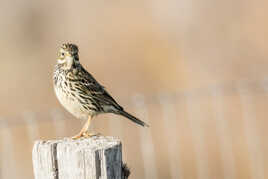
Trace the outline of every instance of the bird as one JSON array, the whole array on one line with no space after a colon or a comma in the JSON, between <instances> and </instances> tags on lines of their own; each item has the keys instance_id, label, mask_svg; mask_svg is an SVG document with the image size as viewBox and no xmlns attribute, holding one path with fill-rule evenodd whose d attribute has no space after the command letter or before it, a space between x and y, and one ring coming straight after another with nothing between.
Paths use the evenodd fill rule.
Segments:
<instances>
[{"instance_id":1,"label":"bird","mask_svg":"<svg viewBox=\"0 0 268 179\"><path fill-rule=\"evenodd\" d=\"M79 58L79 50L77 45L72 43L64 43L60 47L56 65L55 66L53 77L54 86L54 90L57 97L62 106L74 116L79 119L86 120L86 122L80 132L76 135L71 138L74 139L78 139L82 137L91 137L95 135L89 132L89 128L92 118L100 114L111 113L123 116L137 124L144 127L149 127L149 125L124 110L107 91L81 64Z\"/></svg>"}]
</instances>

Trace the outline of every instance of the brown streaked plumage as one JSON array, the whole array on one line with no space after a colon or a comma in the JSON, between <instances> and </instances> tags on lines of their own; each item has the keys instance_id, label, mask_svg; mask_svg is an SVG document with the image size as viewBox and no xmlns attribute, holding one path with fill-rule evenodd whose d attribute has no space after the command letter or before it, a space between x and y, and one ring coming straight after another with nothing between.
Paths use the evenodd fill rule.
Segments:
<instances>
[{"instance_id":1,"label":"brown streaked plumage","mask_svg":"<svg viewBox=\"0 0 268 179\"><path fill-rule=\"evenodd\" d=\"M128 113L114 100L104 88L104 87L97 82L94 77L83 68L79 61L78 51L78 47L74 44L66 43L61 46L60 51L58 62L55 68L54 75L54 87L56 95L62 105L72 114L79 119L87 119L86 123L78 135L74 136L75 139L82 137L87 137L92 135L88 133L88 129L90 124L90 120L95 116L102 113L112 113L116 114L121 115L142 126L148 126L147 124Z\"/></svg>"}]
</instances>

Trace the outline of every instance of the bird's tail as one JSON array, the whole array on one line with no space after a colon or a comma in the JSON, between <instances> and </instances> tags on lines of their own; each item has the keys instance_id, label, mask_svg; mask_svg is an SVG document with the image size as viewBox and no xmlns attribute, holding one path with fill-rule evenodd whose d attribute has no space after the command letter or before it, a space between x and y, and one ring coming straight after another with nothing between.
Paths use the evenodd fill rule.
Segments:
<instances>
[{"instance_id":1,"label":"bird's tail","mask_svg":"<svg viewBox=\"0 0 268 179\"><path fill-rule=\"evenodd\" d=\"M142 121L130 114L123 110L121 111L118 112L118 113L123 116L140 125L144 127L149 127L149 125Z\"/></svg>"}]
</instances>

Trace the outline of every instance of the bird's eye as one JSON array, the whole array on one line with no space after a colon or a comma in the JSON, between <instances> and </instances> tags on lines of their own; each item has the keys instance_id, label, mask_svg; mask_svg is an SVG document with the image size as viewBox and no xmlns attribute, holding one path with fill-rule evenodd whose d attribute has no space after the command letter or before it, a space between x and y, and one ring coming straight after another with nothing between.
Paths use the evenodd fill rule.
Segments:
<instances>
[{"instance_id":1,"label":"bird's eye","mask_svg":"<svg viewBox=\"0 0 268 179\"><path fill-rule=\"evenodd\" d=\"M64 53L61 53L61 56L64 56Z\"/></svg>"}]
</instances>

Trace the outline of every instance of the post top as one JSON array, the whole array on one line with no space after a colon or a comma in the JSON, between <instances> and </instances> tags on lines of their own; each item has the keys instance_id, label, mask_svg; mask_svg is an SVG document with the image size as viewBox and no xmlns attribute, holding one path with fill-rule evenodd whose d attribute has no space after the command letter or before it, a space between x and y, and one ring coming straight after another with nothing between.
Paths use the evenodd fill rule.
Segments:
<instances>
[{"instance_id":1,"label":"post top","mask_svg":"<svg viewBox=\"0 0 268 179\"><path fill-rule=\"evenodd\" d=\"M70 138L66 138L59 140L40 140L35 142L32 155L34 173L35 179L91 179L95 178L110 179L122 179L122 146L120 140L114 137L95 136L90 138L83 138L75 140Z\"/></svg>"},{"instance_id":2,"label":"post top","mask_svg":"<svg viewBox=\"0 0 268 179\"><path fill-rule=\"evenodd\" d=\"M60 146L62 145L70 147L74 147L78 149L87 149L96 150L109 148L113 147L117 145L121 145L121 141L117 138L109 136L92 136L94 137L87 138L83 138L74 140L70 138L65 138L57 140L39 140L35 142L35 145L50 145L57 144L55 145Z\"/></svg>"}]
</instances>

